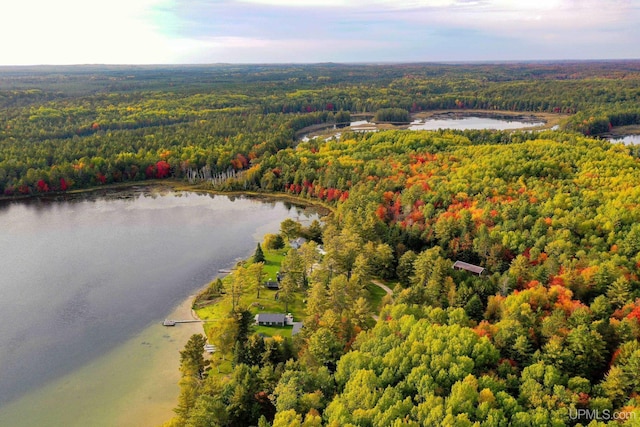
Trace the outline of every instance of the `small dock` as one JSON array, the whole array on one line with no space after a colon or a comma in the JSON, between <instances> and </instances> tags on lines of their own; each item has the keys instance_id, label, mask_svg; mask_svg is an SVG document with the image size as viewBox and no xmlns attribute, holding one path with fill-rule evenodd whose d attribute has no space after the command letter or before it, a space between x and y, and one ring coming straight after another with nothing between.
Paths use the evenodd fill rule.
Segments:
<instances>
[{"instance_id":1,"label":"small dock","mask_svg":"<svg viewBox=\"0 0 640 427\"><path fill-rule=\"evenodd\" d=\"M165 319L162 324L167 327L171 326L175 326L176 324L183 323L200 323L204 321L202 320L198 320L194 319L188 320L175 320Z\"/></svg>"},{"instance_id":2,"label":"small dock","mask_svg":"<svg viewBox=\"0 0 640 427\"><path fill-rule=\"evenodd\" d=\"M178 325L176 324L185 323L200 323L215 322L215 320L205 320L195 319L181 320L177 320L165 319L162 323L163 326L172 327Z\"/></svg>"}]
</instances>

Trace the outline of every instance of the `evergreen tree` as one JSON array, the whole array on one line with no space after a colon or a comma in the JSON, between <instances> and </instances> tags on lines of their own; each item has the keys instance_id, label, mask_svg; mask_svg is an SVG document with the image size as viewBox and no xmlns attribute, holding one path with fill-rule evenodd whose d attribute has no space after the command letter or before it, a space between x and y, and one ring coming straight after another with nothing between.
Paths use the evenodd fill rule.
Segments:
<instances>
[{"instance_id":1,"label":"evergreen tree","mask_svg":"<svg viewBox=\"0 0 640 427\"><path fill-rule=\"evenodd\" d=\"M262 249L260 243L258 243L256 249L254 253L253 258L254 263L260 263L260 262L264 263L266 260Z\"/></svg>"},{"instance_id":2,"label":"evergreen tree","mask_svg":"<svg viewBox=\"0 0 640 427\"><path fill-rule=\"evenodd\" d=\"M482 319L484 312L484 307L481 300L477 295L473 295L469 301L465 304L464 309L467 315L472 319L478 321Z\"/></svg>"},{"instance_id":3,"label":"evergreen tree","mask_svg":"<svg viewBox=\"0 0 640 427\"><path fill-rule=\"evenodd\" d=\"M409 250L400 257L396 271L400 284L405 288L411 286L411 277L415 274L414 266L414 262L417 256L413 251Z\"/></svg>"},{"instance_id":4,"label":"evergreen tree","mask_svg":"<svg viewBox=\"0 0 640 427\"><path fill-rule=\"evenodd\" d=\"M185 346L184 350L180 351L181 370L184 376L191 376L200 379L204 378L204 374L206 363L203 356L203 350L206 343L206 338L200 334L193 334L190 338Z\"/></svg>"},{"instance_id":5,"label":"evergreen tree","mask_svg":"<svg viewBox=\"0 0 640 427\"><path fill-rule=\"evenodd\" d=\"M611 284L608 288L606 294L612 306L617 307L621 307L632 300L631 295L632 297L631 287L628 281L625 277L620 277Z\"/></svg>"},{"instance_id":6,"label":"evergreen tree","mask_svg":"<svg viewBox=\"0 0 640 427\"><path fill-rule=\"evenodd\" d=\"M322 243L322 226L318 220L314 220L309 226L309 227L304 230L305 235L308 239L316 242L317 243Z\"/></svg>"},{"instance_id":7,"label":"evergreen tree","mask_svg":"<svg viewBox=\"0 0 640 427\"><path fill-rule=\"evenodd\" d=\"M235 312L235 319L237 323L237 332L236 341L241 343L243 345L245 344L251 332L254 321L254 317L249 310L244 309L239 311Z\"/></svg>"},{"instance_id":8,"label":"evergreen tree","mask_svg":"<svg viewBox=\"0 0 640 427\"><path fill-rule=\"evenodd\" d=\"M264 238L265 249L273 250L282 249L286 246L283 238L281 234L267 234Z\"/></svg>"},{"instance_id":9,"label":"evergreen tree","mask_svg":"<svg viewBox=\"0 0 640 427\"><path fill-rule=\"evenodd\" d=\"M233 351L232 360L232 366L236 367L241 364L246 364L247 362L245 345L238 341L236 341Z\"/></svg>"}]
</instances>

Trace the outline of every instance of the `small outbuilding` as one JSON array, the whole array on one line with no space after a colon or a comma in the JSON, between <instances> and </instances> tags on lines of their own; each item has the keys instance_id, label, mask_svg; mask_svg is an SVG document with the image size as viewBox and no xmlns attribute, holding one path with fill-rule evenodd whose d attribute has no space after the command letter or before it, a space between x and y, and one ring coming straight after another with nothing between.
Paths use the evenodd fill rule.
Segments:
<instances>
[{"instance_id":1,"label":"small outbuilding","mask_svg":"<svg viewBox=\"0 0 640 427\"><path fill-rule=\"evenodd\" d=\"M268 281L266 281L265 284L264 284L267 289L274 290L279 290L280 288L279 282L270 280Z\"/></svg>"},{"instance_id":2,"label":"small outbuilding","mask_svg":"<svg viewBox=\"0 0 640 427\"><path fill-rule=\"evenodd\" d=\"M453 266L454 269L463 270L465 270L481 276L486 272L486 269L480 266L475 265L461 261L456 261Z\"/></svg>"}]
</instances>

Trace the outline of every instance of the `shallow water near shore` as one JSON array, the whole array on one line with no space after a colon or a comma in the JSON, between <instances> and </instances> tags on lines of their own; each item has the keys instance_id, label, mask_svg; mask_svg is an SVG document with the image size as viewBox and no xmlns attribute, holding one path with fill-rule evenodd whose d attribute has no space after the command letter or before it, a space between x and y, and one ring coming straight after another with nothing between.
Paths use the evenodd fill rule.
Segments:
<instances>
[{"instance_id":1,"label":"shallow water near shore","mask_svg":"<svg viewBox=\"0 0 640 427\"><path fill-rule=\"evenodd\" d=\"M178 392L178 353L192 333L203 331L200 324L181 324L172 329L160 325L164 318L190 316L189 297L218 274L218 269L229 268L237 259L249 256L264 233L277 231L282 220L288 217L306 218L304 210L277 202L267 202L145 188L111 193L105 196L88 195L61 201L36 200L16 202L0 205L0 398L0 425L22 426L45 425L101 425L134 426L157 425L171 417Z\"/></svg>"},{"instance_id":2,"label":"shallow water near shore","mask_svg":"<svg viewBox=\"0 0 640 427\"><path fill-rule=\"evenodd\" d=\"M201 323L180 324L176 327L168 328L156 322L129 340L94 361L71 373L49 383L45 386L4 407L0 412L0 425L13 426L115 426L130 427L159 426L173 416L172 408L176 406L179 389L179 352L192 334L202 333ZM187 319L191 314L191 297L167 315L171 318Z\"/></svg>"}]
</instances>

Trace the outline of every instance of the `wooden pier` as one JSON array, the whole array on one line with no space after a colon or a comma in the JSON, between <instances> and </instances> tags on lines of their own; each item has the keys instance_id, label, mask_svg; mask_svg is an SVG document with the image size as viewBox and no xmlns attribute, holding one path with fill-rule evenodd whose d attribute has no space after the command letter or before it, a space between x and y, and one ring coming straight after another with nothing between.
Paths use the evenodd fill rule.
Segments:
<instances>
[{"instance_id":1,"label":"wooden pier","mask_svg":"<svg viewBox=\"0 0 640 427\"><path fill-rule=\"evenodd\" d=\"M165 319L162 324L167 327L172 326L176 326L176 324L185 323L200 323L213 322L216 320L203 320L197 319L181 320L177 320Z\"/></svg>"}]
</instances>

